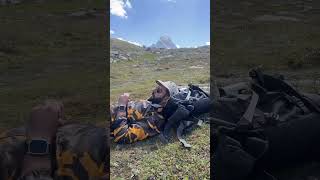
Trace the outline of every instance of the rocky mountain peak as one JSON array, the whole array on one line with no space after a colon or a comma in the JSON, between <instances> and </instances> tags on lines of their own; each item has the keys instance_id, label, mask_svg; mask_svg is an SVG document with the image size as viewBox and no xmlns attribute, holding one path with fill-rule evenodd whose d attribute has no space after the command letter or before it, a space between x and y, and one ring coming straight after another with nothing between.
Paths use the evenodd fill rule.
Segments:
<instances>
[{"instance_id":1,"label":"rocky mountain peak","mask_svg":"<svg viewBox=\"0 0 320 180\"><path fill-rule=\"evenodd\" d=\"M159 40L158 39L157 43L152 45L151 48L155 48L170 49L176 49L177 47L173 42L169 36L165 35L161 36Z\"/></svg>"}]
</instances>

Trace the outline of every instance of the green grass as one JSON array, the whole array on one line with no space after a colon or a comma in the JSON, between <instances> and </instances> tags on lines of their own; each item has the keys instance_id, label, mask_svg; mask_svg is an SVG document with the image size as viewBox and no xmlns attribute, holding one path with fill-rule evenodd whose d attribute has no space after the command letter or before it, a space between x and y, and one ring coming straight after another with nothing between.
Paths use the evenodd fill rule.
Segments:
<instances>
[{"instance_id":1,"label":"green grass","mask_svg":"<svg viewBox=\"0 0 320 180\"><path fill-rule=\"evenodd\" d=\"M62 101L65 105L67 118L77 121L105 122L105 109L106 105L105 82L106 66L105 55L107 51L104 39L106 31L103 27L105 9L105 5L103 1L93 1L89 5L86 0L74 1L59 1L46 1L42 3L30 2L23 3L16 5L4 6L0 6L0 101L0 112L1 116L0 125L0 129L21 126L33 105L47 98L54 98ZM91 9L95 8L97 13L96 17L70 17L68 14L87 8Z\"/></svg>"},{"instance_id":2,"label":"green grass","mask_svg":"<svg viewBox=\"0 0 320 180\"><path fill-rule=\"evenodd\" d=\"M293 4L293 2L303 2L298 0L294 0L283 2L277 1L259 2L252 0L234 2L230 0L224 1L217 1L215 11L212 12L216 20L213 26L213 33L216 34L213 38L214 44L214 67L216 71L223 69L237 69L241 68L246 69L256 66L261 65L269 69L285 70L289 68L298 68L307 69L315 65L319 66L319 60L312 60L306 62L305 55L311 51L308 49L320 49L319 39L320 41L320 26L317 22L318 14L314 11L303 11L303 7ZM281 16L281 12L287 12L283 16L294 17L301 20L297 22L287 21L271 21L269 22L255 21L254 18L264 15L277 15ZM307 6L311 6L315 9L320 6L319 2L314 1L304 4Z\"/></svg>"},{"instance_id":3,"label":"green grass","mask_svg":"<svg viewBox=\"0 0 320 180\"><path fill-rule=\"evenodd\" d=\"M259 2L255 0L250 0L234 2L230 0L216 2L216 10L211 12L215 18L213 32L216 34L213 38L214 43L213 48L214 57L212 63L212 80L216 80L221 84L228 84L244 80L248 77L247 72L254 67L260 66L268 72L273 73L283 74L301 90L312 92L316 92L313 81L319 80L320 76L319 72L320 46L320 25L317 21L318 14L313 10L305 11L304 7L311 6L314 10L320 7L320 3L315 1L304 3L304 6L300 6L303 1L297 0L293 0L282 2L273 0L266 2ZM269 15L293 17L301 20L296 22L290 21L256 21L255 18L263 15Z\"/></svg>"},{"instance_id":4,"label":"green grass","mask_svg":"<svg viewBox=\"0 0 320 180\"><path fill-rule=\"evenodd\" d=\"M192 149L190 150L182 148L181 144L177 142L167 145L164 147L157 150L153 151L146 155L141 163L137 165L137 168L141 170L140 174L142 179L145 179L149 177L155 177L156 179L189 178L206 179L210 179L210 138L208 138L209 131L210 129L208 124L206 126L198 129L188 136L187 141L193 145Z\"/></svg>"},{"instance_id":5,"label":"green grass","mask_svg":"<svg viewBox=\"0 0 320 180\"><path fill-rule=\"evenodd\" d=\"M169 60L158 63L154 62L149 62L145 63L142 61L136 60L138 61L128 61L116 63L111 64L110 73L110 82L111 102L115 102L120 94L127 92L131 93L132 98L136 99L143 98L143 99L148 98L152 90L155 86L155 81L159 79L164 81L169 80L176 82L179 85L185 85L189 83L193 83L198 84L209 83L209 71L208 62L203 62L195 60L185 61L183 63L179 61ZM198 69L190 69L189 67L197 64L201 65L206 68L199 71Z\"/></svg>"},{"instance_id":6,"label":"green grass","mask_svg":"<svg viewBox=\"0 0 320 180\"><path fill-rule=\"evenodd\" d=\"M118 145L112 144L111 153L111 179L128 179L134 175L142 179L152 178L161 179L185 178L194 179L210 179L210 150L209 125L206 124L201 127L196 128L192 133L187 135L186 140L193 146L190 150L183 148L177 139L173 138L169 144L162 144L160 140L156 137L131 145Z\"/></svg>"},{"instance_id":7,"label":"green grass","mask_svg":"<svg viewBox=\"0 0 320 180\"><path fill-rule=\"evenodd\" d=\"M210 175L210 150L209 125L205 124L204 126L197 129L190 134L186 136L186 140L193 146L191 150L183 149L179 141L175 138L167 145L162 144L157 136L135 144L125 145L118 145L111 142L111 179L129 179L134 175L140 179L145 179L153 177L157 179L188 178L187 177L199 179L209 179ZM129 92L132 100L144 99L148 98L151 94L152 89L156 87L155 80L160 79L165 81L170 80L175 82L179 85L186 85L189 83L200 84L209 83L209 58L205 60L192 59L187 61L170 59L157 62L156 60L145 61L145 59L156 59L156 55L147 53L132 61L119 62L111 64L110 73L111 74L110 81L111 102L115 103L117 99L122 93ZM203 66L203 69L193 69L189 67L197 65Z\"/></svg>"},{"instance_id":8,"label":"green grass","mask_svg":"<svg viewBox=\"0 0 320 180\"><path fill-rule=\"evenodd\" d=\"M143 51L143 48L126 42L127 41L123 41L118 39L111 38L110 41L111 49L120 50L125 52L129 52L133 51L134 52L138 52Z\"/></svg>"}]
</instances>

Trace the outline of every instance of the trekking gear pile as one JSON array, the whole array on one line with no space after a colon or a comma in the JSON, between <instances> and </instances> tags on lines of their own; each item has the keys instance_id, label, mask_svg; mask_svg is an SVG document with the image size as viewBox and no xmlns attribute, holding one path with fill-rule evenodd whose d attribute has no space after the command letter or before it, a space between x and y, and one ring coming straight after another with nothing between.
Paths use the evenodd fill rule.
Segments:
<instances>
[{"instance_id":1,"label":"trekking gear pile","mask_svg":"<svg viewBox=\"0 0 320 180\"><path fill-rule=\"evenodd\" d=\"M212 110L210 122L214 130L211 135L214 150L212 159L214 168L213 177L220 180L247 179L255 179L262 174L266 174L271 175L266 172L278 167L284 167L289 164L317 158L320 148L320 144L314 141L320 138L320 95L314 94L300 93L284 80L283 76L273 76L265 74L259 69L254 69L249 72L252 81L239 83L232 85L218 88L216 92L218 92L211 103L211 110Z\"/></svg>"},{"instance_id":2,"label":"trekking gear pile","mask_svg":"<svg viewBox=\"0 0 320 180\"><path fill-rule=\"evenodd\" d=\"M189 148L191 147L182 136L187 132L191 131L196 125L200 125L204 120L197 118L200 114L208 113L210 108L208 103L210 102L208 93L203 90L195 85L189 84L187 88L180 88L178 93L170 97L169 103L175 104L175 110L170 115L168 119L160 136L164 136L166 140L169 139L170 133L172 129L176 129L176 133L177 137L184 147Z\"/></svg>"}]
</instances>

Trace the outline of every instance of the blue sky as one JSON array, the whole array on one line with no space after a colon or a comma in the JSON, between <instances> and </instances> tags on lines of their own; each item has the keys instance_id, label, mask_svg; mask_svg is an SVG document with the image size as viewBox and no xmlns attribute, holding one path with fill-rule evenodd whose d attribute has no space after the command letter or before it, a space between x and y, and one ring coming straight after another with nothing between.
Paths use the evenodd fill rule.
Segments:
<instances>
[{"instance_id":1,"label":"blue sky","mask_svg":"<svg viewBox=\"0 0 320 180\"><path fill-rule=\"evenodd\" d=\"M210 42L210 0L110 0L110 10L111 14L110 27L110 31L111 37L118 38L134 43L138 43L144 45L149 46L157 41L161 35L169 35L174 43L181 47L192 47L205 45Z\"/></svg>"}]
</instances>

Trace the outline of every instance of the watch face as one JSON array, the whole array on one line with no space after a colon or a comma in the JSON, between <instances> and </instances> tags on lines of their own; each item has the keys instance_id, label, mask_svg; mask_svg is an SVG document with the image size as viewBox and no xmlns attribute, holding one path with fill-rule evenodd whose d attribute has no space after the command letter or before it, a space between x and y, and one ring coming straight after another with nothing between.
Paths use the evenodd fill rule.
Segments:
<instances>
[{"instance_id":1,"label":"watch face","mask_svg":"<svg viewBox=\"0 0 320 180\"><path fill-rule=\"evenodd\" d=\"M124 106L119 106L119 110L124 111L126 110L126 107Z\"/></svg>"},{"instance_id":2,"label":"watch face","mask_svg":"<svg viewBox=\"0 0 320 180\"><path fill-rule=\"evenodd\" d=\"M44 154L49 152L48 147L49 149L48 145L49 146L48 142L44 140L32 140L29 145L29 152L32 154Z\"/></svg>"}]
</instances>

